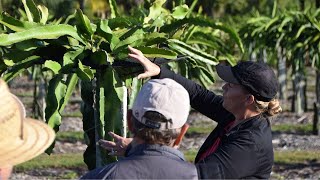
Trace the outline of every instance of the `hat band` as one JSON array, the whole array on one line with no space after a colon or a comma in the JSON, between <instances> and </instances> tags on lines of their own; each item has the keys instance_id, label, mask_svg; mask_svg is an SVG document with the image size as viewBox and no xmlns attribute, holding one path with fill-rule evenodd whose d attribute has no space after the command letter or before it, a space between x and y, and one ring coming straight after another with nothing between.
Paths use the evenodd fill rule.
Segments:
<instances>
[{"instance_id":1,"label":"hat band","mask_svg":"<svg viewBox=\"0 0 320 180\"><path fill-rule=\"evenodd\" d=\"M141 123L150 128L155 129L163 130L172 129L172 123L170 121L164 122L159 122L153 121L147 118L143 117L142 116Z\"/></svg>"}]
</instances>

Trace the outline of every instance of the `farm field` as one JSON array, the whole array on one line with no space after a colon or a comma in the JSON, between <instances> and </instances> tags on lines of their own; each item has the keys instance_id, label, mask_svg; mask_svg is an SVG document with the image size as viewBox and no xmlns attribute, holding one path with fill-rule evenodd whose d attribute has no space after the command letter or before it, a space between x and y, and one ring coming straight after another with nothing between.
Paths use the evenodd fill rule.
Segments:
<instances>
[{"instance_id":1,"label":"farm field","mask_svg":"<svg viewBox=\"0 0 320 180\"><path fill-rule=\"evenodd\" d=\"M225 102L225 107L237 117L250 117L251 112L259 113L267 109L269 114L278 113L279 108L275 107L279 99L283 112L270 119L275 163L272 170L271 179L320 179L320 129L320 106L320 0L240 0L234 1L200 0L6 0L0 0L0 78L7 82L12 92L22 100L26 107L27 116L44 121L57 132L54 149L48 148L52 155L43 154L27 162L14 166L12 179L77 179L87 172L87 165L91 169L115 161L115 157L107 156L108 152L97 145L100 138L111 140L106 134L111 130L117 133L127 134L125 116L132 105L139 90L146 81L142 76L152 76L159 72L158 66L164 66L218 94L222 93L223 82L217 76L215 68L220 64L233 66L232 73L237 80L228 81L231 89L233 83L240 83L256 100L260 98L268 103L255 102L256 109L250 104L245 111L229 109ZM190 126L180 146L180 150L185 154L186 160L192 164L198 150L212 130L216 127L216 123L192 109L188 118ZM239 62L243 60L267 64L277 73L275 78L268 70ZM234 102L238 106L238 96L231 96L230 108ZM252 97L247 100L239 103L247 104ZM260 92L255 89L265 85ZM236 149L244 151L239 144ZM7 166L8 160L0 165ZM263 97L269 92L270 97ZM274 95L277 88L278 94Z\"/></svg>"},{"instance_id":2,"label":"farm field","mask_svg":"<svg viewBox=\"0 0 320 180\"><path fill-rule=\"evenodd\" d=\"M272 178L277 179L290 179L299 178L316 179L320 177L320 137L311 134L313 113L311 111L298 116L291 112L285 111L271 121L273 132L273 141L275 156L275 163L272 174ZM86 146L84 142L80 109L80 102L78 94L74 94L71 99L63 114L63 121L60 130L57 134L57 139L53 154L50 156L44 154L30 161L15 167L12 179L76 179L88 171L82 157ZM214 122L195 111L191 111L188 121L190 127L182 142L180 149L184 152L185 156L188 161L192 162L199 148L207 136L215 126ZM32 81L29 81L27 77L20 77L11 82L11 89L27 106L27 110L28 116L32 116L31 112L32 98ZM221 87L221 82L217 81L212 88L219 93L219 87ZM309 101L312 102L312 96Z\"/></svg>"}]
</instances>

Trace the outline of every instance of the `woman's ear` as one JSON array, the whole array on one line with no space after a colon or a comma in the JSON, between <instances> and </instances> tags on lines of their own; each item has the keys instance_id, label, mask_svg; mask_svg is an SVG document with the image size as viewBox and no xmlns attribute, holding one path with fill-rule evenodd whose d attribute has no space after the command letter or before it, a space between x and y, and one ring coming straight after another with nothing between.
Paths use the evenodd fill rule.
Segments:
<instances>
[{"instance_id":1,"label":"woman's ear","mask_svg":"<svg viewBox=\"0 0 320 180\"><path fill-rule=\"evenodd\" d=\"M129 109L127 112L127 123L129 131L133 132L133 125L132 122L133 124L132 119L132 109Z\"/></svg>"},{"instance_id":2,"label":"woman's ear","mask_svg":"<svg viewBox=\"0 0 320 180\"><path fill-rule=\"evenodd\" d=\"M248 95L246 98L246 104L249 105L254 104L255 98L253 95Z\"/></svg>"}]
</instances>

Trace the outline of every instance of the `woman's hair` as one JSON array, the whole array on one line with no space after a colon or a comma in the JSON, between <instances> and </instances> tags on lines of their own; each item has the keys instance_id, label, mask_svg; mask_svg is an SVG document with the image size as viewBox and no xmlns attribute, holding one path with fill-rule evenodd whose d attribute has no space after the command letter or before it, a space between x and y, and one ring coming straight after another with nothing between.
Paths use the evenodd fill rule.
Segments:
<instances>
[{"instance_id":1,"label":"woman's hair","mask_svg":"<svg viewBox=\"0 0 320 180\"><path fill-rule=\"evenodd\" d=\"M282 110L282 109L278 100L279 99L272 99L271 101L267 102L259 101L255 99L255 102L256 110L268 116L273 116L283 111Z\"/></svg>"},{"instance_id":2,"label":"woman's hair","mask_svg":"<svg viewBox=\"0 0 320 180\"><path fill-rule=\"evenodd\" d=\"M135 137L138 137L143 140L148 144L154 144L169 145L173 142L171 141L175 139L179 136L180 132L180 129L172 129L162 130L150 128L141 123L133 116L132 115L133 127L133 133ZM168 122L168 120L161 114L157 112L151 111L149 111L145 113L144 117L153 121L160 122Z\"/></svg>"}]
</instances>

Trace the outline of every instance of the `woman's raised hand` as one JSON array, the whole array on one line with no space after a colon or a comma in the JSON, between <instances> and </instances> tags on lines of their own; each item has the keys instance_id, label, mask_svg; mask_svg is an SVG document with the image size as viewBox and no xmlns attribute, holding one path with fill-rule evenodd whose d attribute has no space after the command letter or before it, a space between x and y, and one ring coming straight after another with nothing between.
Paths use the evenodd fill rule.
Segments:
<instances>
[{"instance_id":1,"label":"woman's raised hand","mask_svg":"<svg viewBox=\"0 0 320 180\"><path fill-rule=\"evenodd\" d=\"M145 57L141 51L130 46L128 46L128 48L130 52L128 55L129 55L129 57L133 58L139 62L144 68L144 73L138 75L138 79L148 78L149 77L156 76L160 74L160 67Z\"/></svg>"}]
</instances>

